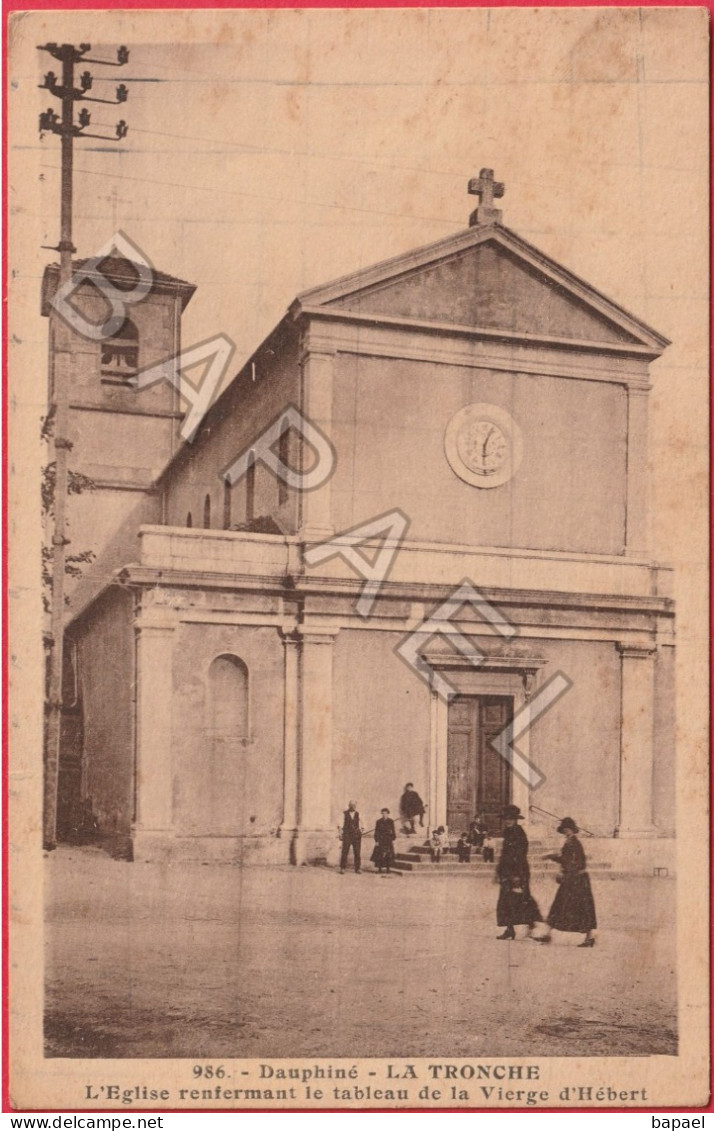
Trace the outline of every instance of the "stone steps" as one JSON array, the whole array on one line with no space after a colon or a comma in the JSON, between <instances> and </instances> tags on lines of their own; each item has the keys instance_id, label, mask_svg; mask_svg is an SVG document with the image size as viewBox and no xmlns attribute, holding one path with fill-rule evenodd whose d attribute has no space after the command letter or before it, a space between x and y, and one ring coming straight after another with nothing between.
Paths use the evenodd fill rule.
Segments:
<instances>
[{"instance_id":1,"label":"stone steps","mask_svg":"<svg viewBox=\"0 0 714 1131\"><path fill-rule=\"evenodd\" d=\"M432 861L429 845L409 842L402 848L401 842L395 851L395 865L392 870L397 875L463 875L471 878L493 881L496 864L484 862L480 855L473 853L470 862L459 862L456 848L445 849L438 864ZM560 867L555 862L538 859L538 855L544 854L545 846L536 842L531 842L529 857L531 875L556 875ZM610 863L588 860L588 871L608 873L611 867ZM497 861L500 850L500 844L497 839L493 844ZM402 842L408 838L398 838Z\"/></svg>"}]
</instances>

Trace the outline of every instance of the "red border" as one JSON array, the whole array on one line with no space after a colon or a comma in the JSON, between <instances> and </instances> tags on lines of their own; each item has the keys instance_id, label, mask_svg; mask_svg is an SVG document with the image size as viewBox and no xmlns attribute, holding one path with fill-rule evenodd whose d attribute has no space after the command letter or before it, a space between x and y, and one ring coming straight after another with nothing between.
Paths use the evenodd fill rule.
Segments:
<instances>
[{"instance_id":1,"label":"red border","mask_svg":"<svg viewBox=\"0 0 714 1131\"><path fill-rule=\"evenodd\" d=\"M406 8L463 7L467 8L490 7L523 7L527 8L550 7L663 7L667 8L688 6L712 9L712 2L702 3L697 0L679 0L642 4L632 0L621 0L616 6L603 0L582 0L577 4L564 0L550 0L545 4L536 4L529 0L495 0L488 4L475 4L465 0L441 0L440 4L427 0L390 0L389 4L381 0L353 0L349 3L339 3L332 0L311 0L310 4L302 0L273 0L268 5L228 0L211 0L210 9L244 9L259 8L266 9L327 8L336 9L359 8ZM51 0L30 0L26 3L4 0L4 8L6 15L13 11L58 10L94 10L112 9L117 6L107 0L79 0L61 5ZM175 0L171 2L160 0L124 0L120 10L164 9L169 10L197 9L198 5L187 0Z\"/></svg>"},{"instance_id":2,"label":"red border","mask_svg":"<svg viewBox=\"0 0 714 1131\"><path fill-rule=\"evenodd\" d=\"M2 280L2 344L3 348L2 397L2 617L5 628L2 661L2 869L2 1113L48 1110L12 1108L9 1090L9 994L8 773L8 560L8 464L7 354L8 338L8 174L7 163L8 133L7 62L9 17L17 11L88 10L114 9L116 5L109 0L77 0L64 4L51 0L3 0L2 42L3 66L2 117L4 143L2 150L2 182L4 206L2 212L3 275ZM270 4L249 3L238 0L212 0L210 8L235 10L257 8L284 9L307 8L330 9L358 8L565 7L706 7L710 17L710 35L714 21L714 0L666 0L656 3L621 0L613 4L603 0L549 0L539 4L532 0L493 0L489 3L473 3L468 0L352 0L342 3L325 0L272 0ZM132 1111L131 1115L210 1113L299 1114L358 1112L449 1114L555 1113L606 1113L633 1112L644 1114L670 1112L699 1114L714 1113L714 1097L712 1093L712 1063L710 1059L710 1101L703 1107L591 1108L357 1108L353 1107L289 1109L240 1108L152 1109L146 1112ZM196 0L123 0L121 7L127 10L183 10L197 8ZM714 547L710 512L710 640L714 638L714 572L711 568ZM712 1007L711 986L714 970L712 942L710 938L710 1058L714 1043L714 1011ZM714 85L711 61L712 44L710 39L710 123L714 109ZM714 822L710 844L710 881L714 874ZM714 799L714 759L710 757L710 804ZM714 389L710 401L710 438L714 437ZM714 326L710 323L710 357L714 357ZM102 1109L102 1113L130 1114L126 1108ZM711 706L714 702L714 664L710 673ZM87 1109L62 1109L61 1113L88 1114ZM714 506L714 491L710 472L710 506ZM710 152L710 185L714 167L714 155ZM710 283L714 263L710 239Z\"/></svg>"},{"instance_id":3,"label":"red border","mask_svg":"<svg viewBox=\"0 0 714 1131\"><path fill-rule=\"evenodd\" d=\"M7 372L8 322L8 217L7 194L8 177L7 158L8 114L7 83L7 44L9 11L5 9L3 13L2 43L3 65L2 122L3 141L2 150L2 268L2 421L2 594L1 599L3 634L2 668L2 915L2 1111L11 1110L9 1106L9 887L8 862L9 835L8 828L8 732L9 728L8 709L8 636L8 445Z\"/></svg>"}]
</instances>

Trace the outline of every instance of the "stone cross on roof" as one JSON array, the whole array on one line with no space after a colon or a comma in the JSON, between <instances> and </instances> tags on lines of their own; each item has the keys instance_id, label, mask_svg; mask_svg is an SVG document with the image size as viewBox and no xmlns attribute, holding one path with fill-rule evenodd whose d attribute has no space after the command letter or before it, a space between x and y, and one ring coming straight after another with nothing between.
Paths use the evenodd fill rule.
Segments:
<instances>
[{"instance_id":1,"label":"stone cross on roof","mask_svg":"<svg viewBox=\"0 0 714 1131\"><path fill-rule=\"evenodd\" d=\"M494 198L502 198L505 191L505 186L503 182L494 182L494 169L482 168L478 178L472 178L468 183L468 193L479 197L479 207L473 211L469 219L470 226L501 221L502 211L493 207Z\"/></svg>"}]
</instances>

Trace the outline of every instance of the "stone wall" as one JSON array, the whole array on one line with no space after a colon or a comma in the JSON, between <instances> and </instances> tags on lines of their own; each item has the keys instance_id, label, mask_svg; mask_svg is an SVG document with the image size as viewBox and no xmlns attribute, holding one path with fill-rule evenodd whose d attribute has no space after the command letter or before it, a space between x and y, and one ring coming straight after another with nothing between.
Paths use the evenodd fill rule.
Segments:
<instances>
[{"instance_id":1,"label":"stone wall","mask_svg":"<svg viewBox=\"0 0 714 1131\"><path fill-rule=\"evenodd\" d=\"M602 381L491 371L424 362L344 355L338 358L336 369L333 439L339 456L332 487L335 527L342 530L398 506L411 518L410 539L492 546L621 555L624 551L627 468L627 394L621 386ZM444 453L444 435L451 418L465 405L484 402L506 409L523 434L523 461L512 481L494 489L479 489L463 481L451 469Z\"/></svg>"},{"instance_id":2,"label":"stone wall","mask_svg":"<svg viewBox=\"0 0 714 1131\"><path fill-rule=\"evenodd\" d=\"M165 522L172 526L185 526L190 513L193 527L203 527L206 498L210 499L210 528L224 529L226 509L226 493L224 473L246 449L276 418L281 411L299 403L299 370L297 337L285 331L278 346L265 348L237 377L209 412L191 443L187 443L162 480ZM292 490L284 501L280 495L278 479L260 462L255 469L254 517L271 516L282 530L290 533L296 528L297 500ZM230 524L235 525L246 521L246 478L242 477L230 489Z\"/></svg>"},{"instance_id":3,"label":"stone wall","mask_svg":"<svg viewBox=\"0 0 714 1131\"><path fill-rule=\"evenodd\" d=\"M189 623L181 622L175 633L173 657L172 748L172 787L174 832L177 837L202 837L274 836L282 822L283 798L283 644L275 628L233 624ZM235 691L217 681L215 662L220 657L237 657ZM232 697L237 715L229 733L222 731L213 700L216 695L224 695L217 707L230 714ZM244 674L247 696L238 703L240 673Z\"/></svg>"},{"instance_id":4,"label":"stone wall","mask_svg":"<svg viewBox=\"0 0 714 1131\"><path fill-rule=\"evenodd\" d=\"M72 634L77 646L78 688L82 706L83 751L83 800L94 821L99 839L118 855L129 851L134 813L134 661L133 596L116 588L109 588L94 604Z\"/></svg>"}]
</instances>

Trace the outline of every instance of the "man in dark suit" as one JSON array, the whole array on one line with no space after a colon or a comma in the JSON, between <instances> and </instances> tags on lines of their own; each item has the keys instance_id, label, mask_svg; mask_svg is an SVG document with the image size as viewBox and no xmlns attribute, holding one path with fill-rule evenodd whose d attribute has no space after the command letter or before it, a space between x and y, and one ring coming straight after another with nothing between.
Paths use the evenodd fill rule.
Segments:
<instances>
[{"instance_id":1,"label":"man in dark suit","mask_svg":"<svg viewBox=\"0 0 714 1131\"><path fill-rule=\"evenodd\" d=\"M340 874L344 873L347 863L347 858L351 846L353 850L355 873L361 873L361 842L363 829L361 825L359 813L357 812L355 803L350 801L347 809L344 813L344 819L341 832L342 842L342 848L340 866Z\"/></svg>"}]
</instances>

